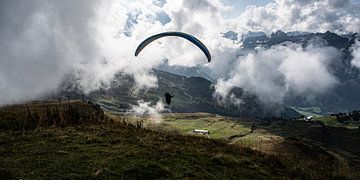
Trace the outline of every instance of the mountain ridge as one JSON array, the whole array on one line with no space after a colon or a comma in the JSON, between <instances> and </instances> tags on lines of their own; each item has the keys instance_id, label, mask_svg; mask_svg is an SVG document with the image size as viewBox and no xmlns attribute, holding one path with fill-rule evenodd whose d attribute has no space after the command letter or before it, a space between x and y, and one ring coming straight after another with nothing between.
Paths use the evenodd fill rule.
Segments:
<instances>
[{"instance_id":1,"label":"mountain ridge","mask_svg":"<svg viewBox=\"0 0 360 180\"><path fill-rule=\"evenodd\" d=\"M234 95L242 101L238 104L234 103L229 97L221 100L217 99L214 95L215 92L214 83L202 77L186 77L159 70L154 69L153 72L158 78L158 88L145 89L135 89L136 84L133 78L129 75L117 74L109 89L104 89L92 92L85 97L97 103L107 110L118 112L129 112L135 106L139 105L140 101L149 103L154 106L157 102L162 101L165 93L169 92L175 96L172 101L172 105L170 109L173 112L181 112L185 113L198 112L205 112L231 116L239 116L265 118L266 117L278 117L291 118L300 116L297 112L283 105L274 103L270 106L262 102L254 95L244 91L239 88L235 88L229 93ZM76 88L76 82L68 79L63 81L62 88L58 94L53 94L47 98L54 99L58 97L83 98L81 92Z\"/></svg>"},{"instance_id":2,"label":"mountain ridge","mask_svg":"<svg viewBox=\"0 0 360 180\"><path fill-rule=\"evenodd\" d=\"M349 112L355 110L360 109L360 93L356 93L360 91L360 69L356 68L351 65L352 58L352 47L355 43L355 41L360 39L359 33L353 33L341 35L328 31L323 33L297 32L284 32L280 30L267 35L263 32L250 32L237 39L238 43L243 43L243 48L238 52L243 52L245 56L249 52L256 52L256 48L259 47L266 49L279 45L286 45L286 43L291 43L298 44L304 47L307 47L312 44L313 45L323 47L331 47L336 49L339 53L338 61L329 62L329 70L339 81L333 90L321 94L317 94L316 98L309 101L306 95L295 95L291 93L286 96L284 100L284 104L291 107L312 107L316 106L321 108L323 113L327 114L343 112ZM233 40L235 35L239 37L238 33L234 31L229 31L229 33L225 33L224 37Z\"/></svg>"}]
</instances>

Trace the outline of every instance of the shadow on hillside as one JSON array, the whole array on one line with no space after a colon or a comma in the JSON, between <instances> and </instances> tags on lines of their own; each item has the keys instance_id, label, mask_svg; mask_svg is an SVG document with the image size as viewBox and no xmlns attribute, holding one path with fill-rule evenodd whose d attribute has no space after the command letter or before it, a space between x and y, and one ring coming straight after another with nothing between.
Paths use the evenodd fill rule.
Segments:
<instances>
[{"instance_id":1,"label":"shadow on hillside","mask_svg":"<svg viewBox=\"0 0 360 180\"><path fill-rule=\"evenodd\" d=\"M317 162L317 163L328 162L333 162L342 165L348 166L355 169L360 169L359 163L360 161L360 131L357 129L350 129L339 127L328 127L316 122L292 121L286 121L283 120L279 121L274 121L269 124L263 125L258 125L258 128L264 129L273 134L283 137L284 141L277 145L275 151L285 154L295 155L294 159L305 159Z\"/></svg>"}]
</instances>

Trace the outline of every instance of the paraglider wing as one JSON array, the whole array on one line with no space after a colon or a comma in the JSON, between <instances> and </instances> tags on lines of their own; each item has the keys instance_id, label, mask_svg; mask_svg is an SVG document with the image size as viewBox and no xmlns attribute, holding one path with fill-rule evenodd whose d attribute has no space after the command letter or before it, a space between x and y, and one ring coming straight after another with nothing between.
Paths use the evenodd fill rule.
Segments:
<instances>
[{"instance_id":1,"label":"paraglider wing","mask_svg":"<svg viewBox=\"0 0 360 180\"><path fill-rule=\"evenodd\" d=\"M147 45L156 40L163 37L172 36L176 36L181 37L188 40L194 44L201 49L206 56L209 63L211 60L211 56L209 51L205 45L199 40L193 36L192 35L181 32L166 32L158 34L152 36L148 38L142 42L140 44L137 48L135 52L135 56L139 56L138 55Z\"/></svg>"}]
</instances>

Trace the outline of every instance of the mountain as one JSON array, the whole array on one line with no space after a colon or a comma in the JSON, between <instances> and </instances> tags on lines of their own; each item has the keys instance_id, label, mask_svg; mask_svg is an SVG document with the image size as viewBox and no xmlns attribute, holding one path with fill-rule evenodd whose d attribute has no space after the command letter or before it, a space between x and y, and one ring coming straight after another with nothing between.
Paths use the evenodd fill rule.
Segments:
<instances>
[{"instance_id":1,"label":"mountain","mask_svg":"<svg viewBox=\"0 0 360 180\"><path fill-rule=\"evenodd\" d=\"M335 47L341 54L341 60L339 61L330 62L330 70L338 79L339 83L334 89L318 96L310 102L307 97L290 94L286 97L285 102L286 105L294 107L320 107L323 113L342 112L351 111L360 109L360 70L351 65L352 56L351 53L351 48L356 39L360 39L358 34L338 35L328 31L324 33L289 32L277 31L269 36L261 32L256 33L252 32L248 35L244 35L243 44L245 49L251 50L259 46L266 48L269 48L276 45L289 42L299 44L306 46L315 42L319 42L326 46Z\"/></svg>"},{"instance_id":2,"label":"mountain","mask_svg":"<svg viewBox=\"0 0 360 180\"><path fill-rule=\"evenodd\" d=\"M238 40L238 33L237 33L233 31L229 31L225 33L224 32L223 37L224 37L231 40L236 41Z\"/></svg>"},{"instance_id":3,"label":"mountain","mask_svg":"<svg viewBox=\"0 0 360 180\"><path fill-rule=\"evenodd\" d=\"M213 82L217 81L211 75L211 71L208 70L200 67L199 66L191 67L178 66L174 65L171 66L166 63L159 65L156 69L161 71L170 72L181 76L192 77L201 77Z\"/></svg>"},{"instance_id":4,"label":"mountain","mask_svg":"<svg viewBox=\"0 0 360 180\"><path fill-rule=\"evenodd\" d=\"M259 46L266 48L289 42L299 44L306 46L315 42L338 49L341 55L341 60L329 62L330 72L337 77L339 82L335 88L329 91L312 98L311 101L304 95L296 95L290 92L285 98L284 105L276 104L266 105L255 96L243 91L239 88L235 88L232 93L242 100L238 106L228 102L238 100L233 96L229 96L224 102L220 102L213 97L214 91L213 83L218 77L214 76L210 71L202 67L197 67L187 68L174 66L162 65L156 68L153 73L159 78L159 88L136 92L134 86L134 80L130 77L119 74L114 80L109 90L100 90L89 94L87 98L92 99L110 110L126 112L134 106L138 104L138 100L142 99L155 103L163 98L164 92L174 92L175 96L174 103L172 110L176 112L193 112L200 111L221 114L231 116L249 116L262 117L275 116L294 117L299 115L286 107L306 108L311 107L317 107L321 109L320 114L327 114L343 112L347 112L360 109L360 71L351 65L351 47L359 37L359 34L339 35L331 32L319 33L295 32L288 32L278 31L268 35L262 32L251 32L239 38L237 33L233 31L224 33L224 37L237 41L242 41L244 47L239 53L247 54ZM62 94L70 94L71 98L79 91L69 92L69 89L73 89L74 84L71 84L72 80L67 80L71 82L62 85ZM77 96L80 97L79 92Z\"/></svg>"},{"instance_id":5,"label":"mountain","mask_svg":"<svg viewBox=\"0 0 360 180\"><path fill-rule=\"evenodd\" d=\"M139 99L145 102L149 102L153 105L164 99L164 95L167 91L174 95L171 110L173 112L206 112L230 116L261 117L283 117L287 118L300 116L293 110L280 104L273 104L270 106L261 102L256 96L244 92L239 88L234 88L231 93L236 96L221 100L214 97L214 84L210 81L206 79L198 77L186 77L154 69L153 73L158 77L158 88L154 88L146 90L136 90L134 80L131 76L118 74L113 81L109 89L104 89L90 93L86 98L90 99L108 110L116 112L127 112L131 110L133 106L138 105ZM54 99L59 96L74 98L82 98L80 91L76 90L76 83L69 77L61 86L60 95L52 95L50 98Z\"/></svg>"}]
</instances>

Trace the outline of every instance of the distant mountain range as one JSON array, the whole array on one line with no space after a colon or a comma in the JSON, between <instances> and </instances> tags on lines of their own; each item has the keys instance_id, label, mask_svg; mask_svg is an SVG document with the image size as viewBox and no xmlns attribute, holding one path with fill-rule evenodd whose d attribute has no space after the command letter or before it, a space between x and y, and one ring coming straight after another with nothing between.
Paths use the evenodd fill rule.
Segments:
<instances>
[{"instance_id":1,"label":"distant mountain range","mask_svg":"<svg viewBox=\"0 0 360 180\"><path fill-rule=\"evenodd\" d=\"M304 96L290 94L285 98L284 105L278 104L265 104L254 95L247 92L243 92L240 88L234 88L231 93L242 100L240 104L230 103L232 97L228 97L225 101L218 101L214 94L214 83L217 78L208 69L201 67L186 68L177 66L162 65L152 72L158 77L159 83L159 88L136 92L134 89L134 81L130 76L118 74L113 81L110 89L106 90L99 90L88 95L87 98L92 100L109 110L125 112L130 110L132 106L137 104L140 99L154 103L163 99L165 92L172 92L175 96L173 104L172 111L177 112L206 112L232 116L269 117L273 116L292 117L300 116L299 114L288 107L298 107L302 108L311 107L320 107L322 113L333 113L350 111L360 109L360 73L359 69L352 67L351 62L352 58L350 48L354 44L355 39L359 38L358 34L342 35L338 35L330 32L322 33L293 32L287 33L280 31L273 33L269 36L262 32L250 33L239 38L236 32L229 31L223 35L235 41L243 41L243 47L240 52L244 53L260 46L266 48L287 42L292 42L306 46L311 43L315 39L322 40L325 45L337 48L342 53L341 61L330 65L333 74L338 78L340 83L332 90L316 97L313 101L309 102ZM62 84L61 97L69 96L75 98L82 98L76 89L76 83L70 77Z\"/></svg>"},{"instance_id":2,"label":"distant mountain range","mask_svg":"<svg viewBox=\"0 0 360 180\"><path fill-rule=\"evenodd\" d=\"M356 39L360 39L358 34L339 35L330 32L320 33L286 33L278 30L277 32L273 33L269 37L264 34L258 33L252 33L252 36L245 37L243 41L245 48L249 48L251 49L260 46L267 48L276 45L287 42L297 43L305 46L313 42L314 39L320 40L327 46L333 47L339 50L341 54L341 61L333 62L330 65L332 73L339 79L339 84L332 90L316 97L314 101L308 102L305 98L300 96L288 95L285 100L285 104L289 106L302 107L318 106L322 109L323 113L342 112L350 111L360 109L360 70L351 66L352 55L350 49L355 42Z\"/></svg>"},{"instance_id":3,"label":"distant mountain range","mask_svg":"<svg viewBox=\"0 0 360 180\"><path fill-rule=\"evenodd\" d=\"M306 46L315 42L313 41L321 42L323 45L333 47L339 50L341 54L340 61L335 61L330 63L331 72L338 78L339 83L335 88L328 92L319 95L310 102L304 96L294 95L290 93L285 99L285 105L293 107L320 107L324 114L352 111L360 109L360 70L352 66L351 63L352 57L350 49L355 42L356 39L360 39L360 35L355 33L354 34L340 35L330 32L320 33L298 32L288 32L278 31L268 35L263 32L250 32L240 37L235 31L229 31L223 34L223 36L235 42L243 42L243 48L239 52L239 57L252 51L257 47L261 47L266 49L276 45L290 42ZM194 76L200 76L211 80L218 78L210 74L206 69L199 67L200 68L184 69L180 72L177 67L169 67L163 70L183 75L190 73ZM201 72L197 74L194 72Z\"/></svg>"},{"instance_id":4,"label":"distant mountain range","mask_svg":"<svg viewBox=\"0 0 360 180\"><path fill-rule=\"evenodd\" d=\"M314 39L319 39L323 40L326 44L325 45L331 46L337 48L341 50L345 50L349 48L355 41L358 35L356 33L352 34L344 35L338 35L334 33L328 31L324 33L318 33L296 32L290 32L286 33L280 30L275 32L268 36L264 33L260 32L251 32L247 34L242 37L242 41L245 48L253 48L261 46L268 48L274 45L277 45L286 42L291 42L306 45L313 42Z\"/></svg>"},{"instance_id":5,"label":"distant mountain range","mask_svg":"<svg viewBox=\"0 0 360 180\"><path fill-rule=\"evenodd\" d=\"M214 95L214 84L210 81L206 79L198 77L186 77L158 70L152 71L158 77L158 88L136 91L134 88L135 82L131 76L119 74L114 79L110 88L106 90L99 90L91 93L84 98L98 104L105 109L115 112L127 112L131 111L132 106L137 105L139 100L143 100L145 102L149 102L153 105L160 101L164 102L164 94L168 92L174 95L171 110L173 112L206 112L229 116L244 117L283 117L287 118L300 116L297 112L287 107L280 104L272 104L270 105L262 103L256 96L244 92L239 88L234 88L231 93L237 97L241 98L241 102L235 103L230 103L231 99L227 99L223 101L218 100ZM83 98L82 94L77 89L76 82L69 76L61 86L62 88L58 94L54 94L48 98L55 99L60 96L63 98L78 99Z\"/></svg>"}]
</instances>

